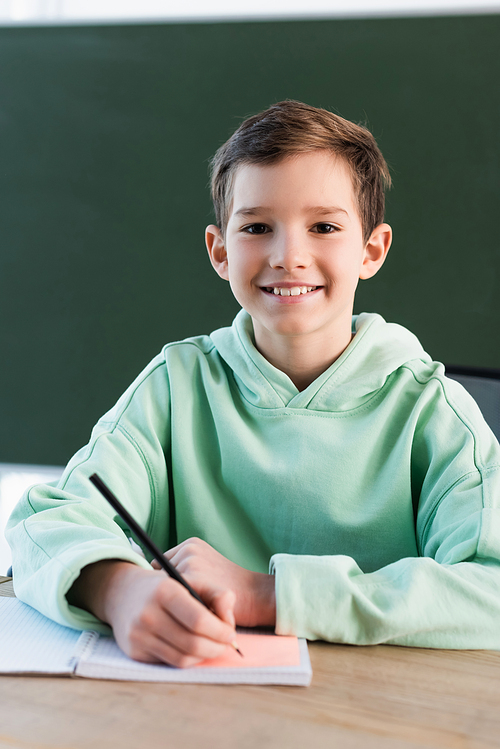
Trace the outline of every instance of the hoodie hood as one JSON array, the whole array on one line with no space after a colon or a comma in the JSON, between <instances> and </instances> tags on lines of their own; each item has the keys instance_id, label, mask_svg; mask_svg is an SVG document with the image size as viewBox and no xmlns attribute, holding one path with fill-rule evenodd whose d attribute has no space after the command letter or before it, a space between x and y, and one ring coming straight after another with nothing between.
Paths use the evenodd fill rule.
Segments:
<instances>
[{"instance_id":1,"label":"hoodie hood","mask_svg":"<svg viewBox=\"0 0 500 749\"><path fill-rule=\"evenodd\" d=\"M252 405L262 408L305 408L322 411L344 411L359 407L372 398L384 385L391 374L401 366L414 359L430 365L432 360L422 347L416 336L400 325L386 322L379 314L365 313L353 316L353 340L338 359L301 393L287 375L268 362L255 347L252 320L246 311L240 310L231 327L216 330L210 336L219 354L233 372L235 380L242 395Z\"/></svg>"}]
</instances>

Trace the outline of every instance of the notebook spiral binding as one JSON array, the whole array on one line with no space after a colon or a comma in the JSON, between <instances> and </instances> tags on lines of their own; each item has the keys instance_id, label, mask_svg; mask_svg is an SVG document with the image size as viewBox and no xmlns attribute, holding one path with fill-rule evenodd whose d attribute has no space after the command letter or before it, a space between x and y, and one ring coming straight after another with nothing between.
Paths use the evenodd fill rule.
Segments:
<instances>
[{"instance_id":1,"label":"notebook spiral binding","mask_svg":"<svg viewBox=\"0 0 500 749\"><path fill-rule=\"evenodd\" d=\"M68 667L74 671L76 668L80 660L84 659L90 656L99 638L99 633L90 630L88 631L83 631L80 636L76 644L75 649L68 663Z\"/></svg>"}]
</instances>

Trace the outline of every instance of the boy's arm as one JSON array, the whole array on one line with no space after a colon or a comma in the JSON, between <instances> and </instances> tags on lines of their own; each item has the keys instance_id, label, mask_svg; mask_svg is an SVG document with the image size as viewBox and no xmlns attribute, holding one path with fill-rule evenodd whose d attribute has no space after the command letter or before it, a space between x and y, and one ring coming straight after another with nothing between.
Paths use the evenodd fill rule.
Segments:
<instances>
[{"instance_id":1,"label":"boy's arm","mask_svg":"<svg viewBox=\"0 0 500 749\"><path fill-rule=\"evenodd\" d=\"M201 605L163 573L155 572L144 558L133 551L113 512L88 480L96 470L122 499L133 516L150 534L158 546L167 548L169 539L169 481L165 456L170 440L169 397L168 380L161 366L153 362L124 395L115 408L98 423L87 446L74 456L57 485L39 485L26 492L10 519L8 534L13 550L16 595L62 625L108 632L111 625L124 651L144 660L158 659L181 665L214 655L234 637L234 624L231 609L234 604L234 595L229 588L228 578L216 572L192 583L217 616ZM266 575L255 575L261 580L270 578L266 589L274 596L274 579ZM172 642L158 644L158 633L164 641L167 629ZM183 546L184 561L191 556ZM238 567L244 576L252 574ZM237 566L225 560L234 570Z\"/></svg>"},{"instance_id":2,"label":"boy's arm","mask_svg":"<svg viewBox=\"0 0 500 749\"><path fill-rule=\"evenodd\" d=\"M276 573L277 633L363 645L382 643L439 648L500 648L500 446L484 422L477 407L457 384L445 382L441 398L424 413L415 431L412 472L418 499L416 535L420 556L402 559L376 571L366 573L348 556L300 556L277 554L272 558L272 570ZM382 539L374 537L373 544L383 543ZM451 406L456 417L450 420Z\"/></svg>"},{"instance_id":3,"label":"boy's arm","mask_svg":"<svg viewBox=\"0 0 500 749\"><path fill-rule=\"evenodd\" d=\"M84 568L99 561L113 559L132 563L152 572L149 562L133 550L112 509L89 481L89 476L97 471L119 496L140 525L146 529L160 547L168 547L169 489L164 449L169 445L169 397L168 382L158 357L132 385L112 410L101 419L94 429L89 443L72 458L57 485L38 485L28 490L16 507L9 521L6 535L13 552L14 586L18 597L61 624L81 629L93 628L109 634L109 627L88 611L69 604L66 595ZM162 523L154 522L159 515L164 519Z\"/></svg>"},{"instance_id":4,"label":"boy's arm","mask_svg":"<svg viewBox=\"0 0 500 749\"><path fill-rule=\"evenodd\" d=\"M273 568L276 574L277 608L276 633L293 634L307 638L360 645L371 645L383 643L419 647L463 649L500 649L500 635L498 623L500 619L500 565L495 561L486 560L447 565L441 564L430 558L414 558L401 560L376 572L365 574L351 557L291 557L276 555L273 559Z\"/></svg>"}]
</instances>

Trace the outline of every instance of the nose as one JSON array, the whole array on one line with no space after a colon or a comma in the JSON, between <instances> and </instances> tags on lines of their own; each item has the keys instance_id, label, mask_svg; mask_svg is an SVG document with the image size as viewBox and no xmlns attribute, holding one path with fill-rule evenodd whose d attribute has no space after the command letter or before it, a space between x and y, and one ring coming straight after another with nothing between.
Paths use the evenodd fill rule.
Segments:
<instances>
[{"instance_id":1,"label":"nose","mask_svg":"<svg viewBox=\"0 0 500 749\"><path fill-rule=\"evenodd\" d=\"M299 268L307 268L310 264L310 259L305 240L298 231L289 230L275 233L270 260L270 264L273 268L285 270L289 272Z\"/></svg>"}]
</instances>

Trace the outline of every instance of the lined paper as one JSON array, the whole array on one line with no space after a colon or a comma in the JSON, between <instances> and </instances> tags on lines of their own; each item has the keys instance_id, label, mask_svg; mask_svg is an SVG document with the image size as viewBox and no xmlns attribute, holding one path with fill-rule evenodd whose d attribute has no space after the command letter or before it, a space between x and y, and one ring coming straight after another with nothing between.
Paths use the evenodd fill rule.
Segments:
<instances>
[{"instance_id":1,"label":"lined paper","mask_svg":"<svg viewBox=\"0 0 500 749\"><path fill-rule=\"evenodd\" d=\"M68 674L72 673L74 666L72 659L80 639L85 633L57 624L34 609L15 598L0 598L0 673L39 673Z\"/></svg>"}]
</instances>

